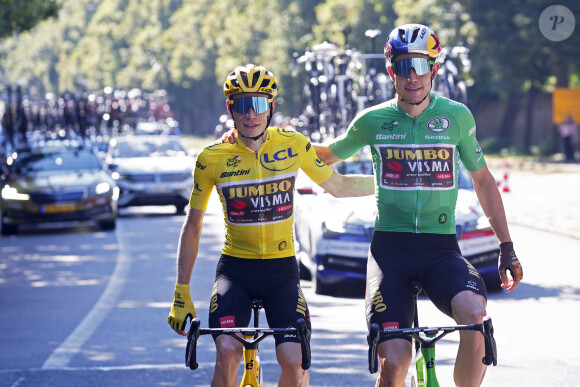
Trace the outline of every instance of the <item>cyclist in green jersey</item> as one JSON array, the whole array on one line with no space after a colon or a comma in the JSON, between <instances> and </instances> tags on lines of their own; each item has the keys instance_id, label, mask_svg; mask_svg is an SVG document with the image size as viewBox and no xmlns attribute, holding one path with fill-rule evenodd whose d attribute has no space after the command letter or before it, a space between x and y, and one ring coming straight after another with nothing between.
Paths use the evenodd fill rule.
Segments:
<instances>
[{"instance_id":1,"label":"cyclist in green jersey","mask_svg":"<svg viewBox=\"0 0 580 387\"><path fill-rule=\"evenodd\" d=\"M197 158L190 204L180 235L177 258L177 276L172 307L167 321L178 334L186 335L185 328L188 318L196 318L196 312L190 293L191 274L197 257L204 215L214 186L222 205L226 227L222 254L218 263L209 311L209 327L215 328L246 327L250 321L251 299L261 298L269 327L284 328L295 326L297 319L304 318L310 325L310 317L307 304L300 287L298 267L293 245L293 202L294 186L298 169L302 170L324 189L335 196L361 196L374 194L374 180L372 176L358 175L342 176L318 159L309 141L301 134L269 126L276 102L278 88L274 75L264 67L249 64L237 67L225 80L224 89L228 111L232 116L240 137L233 143L215 143L205 148ZM308 372L301 368L301 349L297 335L276 336L276 356L281 369L278 385L292 387L308 385ZM242 344L229 335L216 335L215 340L217 354L212 386L237 386L238 369L242 355Z\"/></svg>"},{"instance_id":2,"label":"cyclist in green jersey","mask_svg":"<svg viewBox=\"0 0 580 387\"><path fill-rule=\"evenodd\" d=\"M457 195L458 163L462 162L472 176L476 193L500 243L499 269L502 286L508 291L515 289L523 277L522 267L514 252L499 191L493 177L486 166L482 151L476 139L476 124L467 106L431 93L432 82L437 75L439 65L436 61L441 49L438 38L429 27L416 24L407 24L394 29L389 36L385 46L387 68L397 93L394 99L367 109L357 115L344 134L328 145L314 145L319 158L329 165L346 159L366 145L370 145L374 162L377 205L378 209L374 234L369 253L367 272L366 314L368 324L377 323L384 329L410 328L412 321L412 298L409 281L419 280L427 294L437 307L460 324L481 323L486 313L486 288L477 271L462 257L456 241L454 213ZM483 336L476 332L462 332L454 373L456 386L480 386L485 373ZM404 338L394 338L380 343L378 348L381 370L376 386L403 386L412 355L411 342Z\"/></svg>"}]
</instances>

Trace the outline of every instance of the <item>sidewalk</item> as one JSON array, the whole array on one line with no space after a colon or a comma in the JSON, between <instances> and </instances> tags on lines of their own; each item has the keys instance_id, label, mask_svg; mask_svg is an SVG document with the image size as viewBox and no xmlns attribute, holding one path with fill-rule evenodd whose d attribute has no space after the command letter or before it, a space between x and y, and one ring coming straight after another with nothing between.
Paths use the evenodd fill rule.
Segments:
<instances>
[{"instance_id":1,"label":"sidewalk","mask_svg":"<svg viewBox=\"0 0 580 387\"><path fill-rule=\"evenodd\" d=\"M501 185L500 188L509 224L521 225L570 237L580 239L580 164L529 162L512 161L509 165L508 174L508 184L509 192L503 192ZM505 171L503 159L489 158L488 167L497 180L503 180Z\"/></svg>"}]
</instances>

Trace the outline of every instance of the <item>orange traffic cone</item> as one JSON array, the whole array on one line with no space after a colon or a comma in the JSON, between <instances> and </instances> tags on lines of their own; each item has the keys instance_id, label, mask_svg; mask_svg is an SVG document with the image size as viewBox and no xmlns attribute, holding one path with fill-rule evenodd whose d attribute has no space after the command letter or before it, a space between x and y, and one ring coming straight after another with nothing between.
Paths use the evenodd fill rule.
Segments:
<instances>
[{"instance_id":1,"label":"orange traffic cone","mask_svg":"<svg viewBox=\"0 0 580 387\"><path fill-rule=\"evenodd\" d=\"M509 169L509 164L507 160L504 160L503 180L502 185L502 192L506 192L506 193L510 192L509 183L508 185Z\"/></svg>"}]
</instances>

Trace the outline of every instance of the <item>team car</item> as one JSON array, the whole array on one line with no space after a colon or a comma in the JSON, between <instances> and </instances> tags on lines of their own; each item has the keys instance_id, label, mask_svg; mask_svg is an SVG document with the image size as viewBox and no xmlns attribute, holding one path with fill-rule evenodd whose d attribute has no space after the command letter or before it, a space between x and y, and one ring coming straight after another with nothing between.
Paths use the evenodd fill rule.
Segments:
<instances>
[{"instance_id":1,"label":"team car","mask_svg":"<svg viewBox=\"0 0 580 387\"><path fill-rule=\"evenodd\" d=\"M153 135L117 137L111 140L106 159L107 166L120 189L118 204L120 208L134 206L161 205L175 205L177 214L182 214L189 201L191 190L193 186L193 172L195 165L195 160L187 150L180 136Z\"/></svg>"},{"instance_id":2,"label":"team car","mask_svg":"<svg viewBox=\"0 0 580 387\"><path fill-rule=\"evenodd\" d=\"M29 151L21 152L12 160L0 190L1 231L3 235L17 234L20 226L30 224L81 221L95 221L103 230L113 230L116 226L118 189L115 182L106 171L101 161L91 147L64 142L54 142L35 147Z\"/></svg>"}]
</instances>

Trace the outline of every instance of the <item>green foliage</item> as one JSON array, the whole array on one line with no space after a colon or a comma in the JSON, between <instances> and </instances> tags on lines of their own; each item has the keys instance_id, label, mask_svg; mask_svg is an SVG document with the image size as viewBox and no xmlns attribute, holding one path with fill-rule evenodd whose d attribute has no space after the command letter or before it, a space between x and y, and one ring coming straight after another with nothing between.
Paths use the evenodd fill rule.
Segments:
<instances>
[{"instance_id":1,"label":"green foliage","mask_svg":"<svg viewBox=\"0 0 580 387\"><path fill-rule=\"evenodd\" d=\"M472 96L497 96L505 98L524 94L529 87L549 91L558 86L579 86L580 34L576 33L564 42L551 42L541 35L538 28L538 16L551 2L547 0L418 0L411 2L402 0L70 0L0 0L0 38L0 57L4 58L0 72L0 84L22 82L28 94L41 96L46 92L61 93L85 84L92 90L101 90L107 86L138 87L146 90L165 89L175 98L173 104L185 132L206 134L211 132L224 108L221 87L227 74L236 66L251 62L265 65L275 73L280 85L278 110L286 114L296 113L296 103L302 92L303 80L291 76L293 56L318 43L329 41L343 48L346 42L340 28L351 27L348 45L364 53L372 52L370 40L363 33L368 29L379 29L384 32L374 48L375 53L381 52L388 33L399 23L417 22L429 25L436 31L443 45L464 44L471 50L473 66L471 76L475 82L470 92ZM576 15L580 15L580 4L575 0L561 0L560 4L567 6ZM59 8L59 19L51 18Z\"/></svg>"},{"instance_id":2,"label":"green foliage","mask_svg":"<svg viewBox=\"0 0 580 387\"><path fill-rule=\"evenodd\" d=\"M56 0L0 0L0 40L13 34L17 34L31 29L41 21L56 16L59 10L60 2Z\"/></svg>"}]
</instances>

